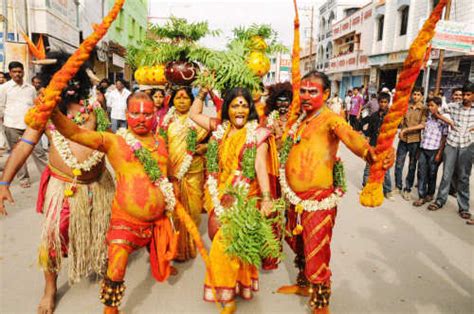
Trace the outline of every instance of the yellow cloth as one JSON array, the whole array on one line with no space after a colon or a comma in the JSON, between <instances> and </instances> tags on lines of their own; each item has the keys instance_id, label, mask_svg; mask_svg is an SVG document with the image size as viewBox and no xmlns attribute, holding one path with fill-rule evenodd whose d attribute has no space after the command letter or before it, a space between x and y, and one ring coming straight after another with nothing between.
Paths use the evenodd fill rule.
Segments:
<instances>
[{"instance_id":1,"label":"yellow cloth","mask_svg":"<svg viewBox=\"0 0 474 314\"><path fill-rule=\"evenodd\" d=\"M215 288L216 296L212 293L211 283L208 271L206 274L204 293L204 300L211 302L216 300L220 302L229 302L234 301L236 294L247 300L252 298L252 292L258 290L258 271L255 266L248 265L242 262L237 258L231 258L225 254L225 247L223 243L222 230L218 230L213 240L210 253L213 281Z\"/></svg>"},{"instance_id":2,"label":"yellow cloth","mask_svg":"<svg viewBox=\"0 0 474 314\"><path fill-rule=\"evenodd\" d=\"M200 223L203 201L204 167L204 158L201 156L194 156L188 171L184 177L178 182L174 182L175 191L178 193L180 201L183 205L186 211L191 217L198 228ZM187 146L186 139L188 132L185 124L188 115L177 115L178 119L170 123L167 134L168 138L168 149L169 153L168 166L168 174L171 176L176 176L186 155ZM196 257L196 251L195 244L185 227L176 216L174 218L176 230L179 231L178 248L176 260L183 261ZM207 135L207 131L197 126L197 144L205 139Z\"/></svg>"}]
</instances>

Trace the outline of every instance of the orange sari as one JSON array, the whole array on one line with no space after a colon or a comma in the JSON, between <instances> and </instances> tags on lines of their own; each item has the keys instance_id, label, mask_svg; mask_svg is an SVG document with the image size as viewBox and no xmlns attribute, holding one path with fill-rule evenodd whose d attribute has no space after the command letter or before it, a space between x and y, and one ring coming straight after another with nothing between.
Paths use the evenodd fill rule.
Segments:
<instances>
[{"instance_id":1,"label":"orange sari","mask_svg":"<svg viewBox=\"0 0 474 314\"><path fill-rule=\"evenodd\" d=\"M228 256L225 252L225 247L221 230L218 230L212 242L210 253L210 257L212 268L212 277L216 293L215 298L211 288L211 275L207 272L205 281L204 292L204 300L212 302L216 300L220 302L232 302L238 294L244 299L248 300L252 298L252 292L258 291L258 270L255 266L244 263L240 259ZM239 167L240 156L245 144L247 128L242 128L230 136L225 134L219 148L219 170L218 187L220 200L227 189L231 185L236 171ZM268 132L264 139L257 146L266 141L269 146L269 155L267 167L269 174L276 178L276 174L278 169L276 145L273 137ZM250 185L249 196L257 196L261 194L257 179L254 179ZM206 188L205 197L205 208L212 215L213 207L211 198Z\"/></svg>"}]
</instances>

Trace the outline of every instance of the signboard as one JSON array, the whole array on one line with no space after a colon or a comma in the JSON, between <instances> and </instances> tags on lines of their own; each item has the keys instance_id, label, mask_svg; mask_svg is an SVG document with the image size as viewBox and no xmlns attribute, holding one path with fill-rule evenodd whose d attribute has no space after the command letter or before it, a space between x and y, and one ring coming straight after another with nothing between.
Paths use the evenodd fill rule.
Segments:
<instances>
[{"instance_id":1,"label":"signboard","mask_svg":"<svg viewBox=\"0 0 474 314\"><path fill-rule=\"evenodd\" d=\"M113 65L117 66L121 68L124 68L125 66L125 59L122 57L114 53L112 56L112 61Z\"/></svg>"},{"instance_id":2,"label":"signboard","mask_svg":"<svg viewBox=\"0 0 474 314\"><path fill-rule=\"evenodd\" d=\"M432 42L432 47L434 48L462 52L470 55L474 55L474 23L463 23L452 21L439 21L436 27L434 39L433 37Z\"/></svg>"}]
</instances>

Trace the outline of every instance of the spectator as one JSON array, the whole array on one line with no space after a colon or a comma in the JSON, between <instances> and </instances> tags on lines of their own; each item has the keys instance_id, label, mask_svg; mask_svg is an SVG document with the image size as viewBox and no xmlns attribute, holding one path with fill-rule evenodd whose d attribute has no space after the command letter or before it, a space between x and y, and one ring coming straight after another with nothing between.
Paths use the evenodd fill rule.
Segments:
<instances>
[{"instance_id":1,"label":"spectator","mask_svg":"<svg viewBox=\"0 0 474 314\"><path fill-rule=\"evenodd\" d=\"M39 93L43 86L42 85L42 81L40 77L38 76L33 76L32 80L31 78L32 85L35 89L37 94Z\"/></svg>"},{"instance_id":2,"label":"spectator","mask_svg":"<svg viewBox=\"0 0 474 314\"><path fill-rule=\"evenodd\" d=\"M329 104L329 109L330 109L337 114L343 116L344 114L344 110L342 100L339 98L337 93L335 93L333 97L330 100L328 106Z\"/></svg>"},{"instance_id":3,"label":"spectator","mask_svg":"<svg viewBox=\"0 0 474 314\"><path fill-rule=\"evenodd\" d=\"M474 84L468 81L463 88L463 100L462 104L454 103L450 103L444 111L450 115L451 120L438 113L436 116L450 125L451 127L448 132L447 143L443 153L443 173L436 200L428 206L428 210L436 210L443 207L447 200L451 180L454 169L456 168L458 173L458 184L457 197L459 214L461 218L466 219L471 218L469 202L470 195L469 182L471 173L474 150L473 136L474 130L474 107L472 106L474 99ZM468 224L474 223L469 219Z\"/></svg>"},{"instance_id":4,"label":"spectator","mask_svg":"<svg viewBox=\"0 0 474 314\"><path fill-rule=\"evenodd\" d=\"M4 156L3 155L3 153L7 148L7 143L4 131L3 122L3 118L0 118L0 157ZM4 72L0 72L0 85L2 85L7 82L7 80Z\"/></svg>"},{"instance_id":5,"label":"spectator","mask_svg":"<svg viewBox=\"0 0 474 314\"><path fill-rule=\"evenodd\" d=\"M412 204L417 207L419 207L428 202L432 201L435 193L438 167L442 159L442 154L445 144L447 132L447 125L441 120L435 117L442 104L442 99L439 97L428 99L428 106L427 117L425 127L422 132L422 139L420 143L420 146L418 162L418 193L419 199Z\"/></svg>"},{"instance_id":6,"label":"spectator","mask_svg":"<svg viewBox=\"0 0 474 314\"><path fill-rule=\"evenodd\" d=\"M400 192L405 200L411 200L411 189L413 186L417 164L416 156L419 146L421 138L421 130L424 129L426 118L423 102L423 90L420 88L414 88L412 95L413 102L409 105L408 111L405 116L401 124L401 130L399 134L399 143L398 143L396 160L395 171L396 192ZM406 179L405 187L403 188L402 178L405 161L407 154L409 155L409 164L408 173Z\"/></svg>"},{"instance_id":7,"label":"spectator","mask_svg":"<svg viewBox=\"0 0 474 314\"><path fill-rule=\"evenodd\" d=\"M125 129L127 126L125 113L126 109L126 102L129 95L131 94L129 90L125 88L125 82L121 79L117 79L116 84L115 82L116 89L111 92L107 101L111 110L112 130L115 132L120 128L124 127Z\"/></svg>"},{"instance_id":8,"label":"spectator","mask_svg":"<svg viewBox=\"0 0 474 314\"><path fill-rule=\"evenodd\" d=\"M111 114L111 110L109 98L112 91L109 80L105 78L101 80L98 86L99 89L99 87L104 89L105 90L105 94L104 95L106 99L107 108L107 112L110 119Z\"/></svg>"},{"instance_id":9,"label":"spectator","mask_svg":"<svg viewBox=\"0 0 474 314\"><path fill-rule=\"evenodd\" d=\"M455 168L452 177L450 185L449 195L455 196L456 198L458 177L456 167ZM461 104L463 100L463 97L462 88L454 88L452 91L452 102L455 103ZM446 113L443 114L446 118L451 119L450 115ZM444 106L443 108L442 106L442 111L446 110L446 106Z\"/></svg>"},{"instance_id":10,"label":"spectator","mask_svg":"<svg viewBox=\"0 0 474 314\"><path fill-rule=\"evenodd\" d=\"M354 130L359 131L360 131L360 121L361 113L364 102L362 97L359 93L359 88L355 87L354 89L353 87L353 95L351 99L351 106L349 114L349 121Z\"/></svg>"},{"instance_id":11,"label":"spectator","mask_svg":"<svg viewBox=\"0 0 474 314\"><path fill-rule=\"evenodd\" d=\"M0 86L0 115L4 123L6 138L11 149L20 140L26 128L24 117L29 108L33 106L34 99L36 95L35 89L24 81L24 68L22 63L14 61L9 63L9 72L12 80ZM33 151L33 157L36 165L40 173L42 173L47 163L47 157L41 145L36 145ZM24 188L30 187L30 179L26 163L17 173L17 177L20 181L20 185Z\"/></svg>"},{"instance_id":12,"label":"spectator","mask_svg":"<svg viewBox=\"0 0 474 314\"><path fill-rule=\"evenodd\" d=\"M151 97L154 103L155 109L155 114L154 118L155 118L153 125L153 130L156 131L157 127L160 126L162 121L168 110L168 106L165 102L166 94L164 89L157 88L151 90Z\"/></svg>"},{"instance_id":13,"label":"spectator","mask_svg":"<svg viewBox=\"0 0 474 314\"><path fill-rule=\"evenodd\" d=\"M348 90L346 94L346 96L344 101L346 117L346 120L349 121L349 113L351 108L351 104L352 94L353 96L352 90Z\"/></svg>"},{"instance_id":14,"label":"spectator","mask_svg":"<svg viewBox=\"0 0 474 314\"><path fill-rule=\"evenodd\" d=\"M1 85L7 82L7 78L5 74L5 73L0 71L0 85Z\"/></svg>"},{"instance_id":15,"label":"spectator","mask_svg":"<svg viewBox=\"0 0 474 314\"><path fill-rule=\"evenodd\" d=\"M361 121L360 126L361 130L365 130L369 122L371 116L375 113L379 111L379 102L376 94L371 94L371 99L367 102L365 104L362 110L361 115Z\"/></svg>"},{"instance_id":16,"label":"spectator","mask_svg":"<svg viewBox=\"0 0 474 314\"><path fill-rule=\"evenodd\" d=\"M388 111L389 107L390 95L386 93L380 93L378 98L378 102L379 110L371 115L368 122L368 129L366 134L369 138L369 144L374 147L376 146L378 137L384 118ZM386 199L393 200L392 193L392 187L391 183L390 170L388 169L385 174L383 185L383 192ZM369 164L367 164L364 170L362 186L365 186L369 176L370 168Z\"/></svg>"}]
</instances>

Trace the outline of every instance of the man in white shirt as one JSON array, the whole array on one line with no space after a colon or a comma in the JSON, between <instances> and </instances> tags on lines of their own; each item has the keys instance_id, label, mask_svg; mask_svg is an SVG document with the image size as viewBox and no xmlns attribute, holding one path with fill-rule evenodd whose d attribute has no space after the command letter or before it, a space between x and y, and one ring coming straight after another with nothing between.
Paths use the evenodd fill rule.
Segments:
<instances>
[{"instance_id":1,"label":"man in white shirt","mask_svg":"<svg viewBox=\"0 0 474 314\"><path fill-rule=\"evenodd\" d=\"M26 128L24 117L29 108L33 106L34 100L36 96L36 89L24 81L24 66L19 62L14 61L9 63L9 72L11 80L0 86L0 115L4 125L6 138L10 148L13 148L18 141L25 141L22 136ZM36 145L33 151L33 155L34 161L40 173L42 173L47 163L47 156L40 144ZM20 185L25 188L30 187L30 182L29 175L26 163L17 173L17 177L20 181ZM28 143L33 145L36 143Z\"/></svg>"},{"instance_id":2,"label":"man in white shirt","mask_svg":"<svg viewBox=\"0 0 474 314\"><path fill-rule=\"evenodd\" d=\"M6 138L4 132L3 122L3 118L0 118L0 157L4 156L3 155L4 150L7 149L7 143ZM7 82L6 76L5 73L1 72L0 73L0 85L2 85ZM3 112L1 112L0 115L0 117L3 117Z\"/></svg>"},{"instance_id":3,"label":"man in white shirt","mask_svg":"<svg viewBox=\"0 0 474 314\"><path fill-rule=\"evenodd\" d=\"M115 82L116 89L110 93L109 97L107 100L108 104L111 108L112 129L115 133L118 129L123 127L126 128L127 126L125 113L126 109L126 103L127 99L131 93L126 87L125 89L125 82L121 79L117 79L116 84Z\"/></svg>"}]
</instances>

